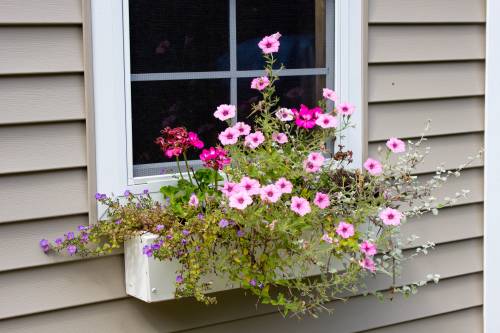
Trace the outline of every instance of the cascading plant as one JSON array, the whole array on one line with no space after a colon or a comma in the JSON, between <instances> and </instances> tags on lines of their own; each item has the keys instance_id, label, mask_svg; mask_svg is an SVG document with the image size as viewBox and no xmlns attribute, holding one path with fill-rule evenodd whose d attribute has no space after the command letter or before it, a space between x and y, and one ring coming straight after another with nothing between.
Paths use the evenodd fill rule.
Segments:
<instances>
[{"instance_id":1,"label":"cascading plant","mask_svg":"<svg viewBox=\"0 0 500 333\"><path fill-rule=\"evenodd\" d=\"M468 193L464 191L440 202L432 194L452 176L458 176L461 168L450 172L439 167L435 176L423 182L413 173L430 151L422 147L425 141L423 137L415 142L390 138L380 160L368 157L361 170L351 167L353 153L335 142L350 126L354 105L339 102L333 89L323 88L323 98L313 109L301 104L297 109L284 108L276 95L277 72L275 53L279 51L280 33L263 38L259 44L265 63L265 75L252 80L251 88L260 91L262 99L252 106L251 119L253 126L243 122L231 123L236 113L236 106L222 104L213 114L229 126L219 134L220 146L203 149L199 157L205 167L194 170L189 164L186 153L190 149L202 149L204 145L197 135L181 127L164 129L156 142L167 157L176 159L180 175L177 184L160 188L165 200L156 200L147 192L136 194L126 191L121 199L97 193L96 200L107 208L107 215L95 224L79 227L78 233L70 232L52 242L44 239L39 242L44 251L66 251L70 255L103 255L121 247L126 240L148 232L157 235L155 244L144 246L144 255L165 261L177 261L179 266L175 283L177 297L195 296L199 301L210 303L217 301L210 294L212 284L209 277L216 276L251 292L260 303L275 305L284 313L317 315L321 310L330 310L331 301L362 293L370 293L382 298L395 293L413 294L417 287L440 278L432 273L421 281L405 285L397 284L402 263L418 254L425 254L434 244L426 243L410 253L404 251L415 238L404 239L399 228L410 218L429 213L437 214L438 209L453 204ZM373 290L365 284L366 278L377 273L390 276L393 281L385 293Z\"/></svg>"}]
</instances>

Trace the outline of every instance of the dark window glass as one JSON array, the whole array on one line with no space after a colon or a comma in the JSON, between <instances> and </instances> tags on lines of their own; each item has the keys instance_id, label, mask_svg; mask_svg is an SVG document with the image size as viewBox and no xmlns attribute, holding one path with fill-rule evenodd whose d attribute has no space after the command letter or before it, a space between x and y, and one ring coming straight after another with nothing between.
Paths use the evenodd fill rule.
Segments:
<instances>
[{"instance_id":1,"label":"dark window glass","mask_svg":"<svg viewBox=\"0 0 500 333\"><path fill-rule=\"evenodd\" d=\"M325 19L324 0L271 0L252 0L250 1L237 1L236 8L237 18L236 22L237 28L237 66L239 70L250 70L261 69L263 65L261 51L257 45L259 41L263 36L272 34L278 31L283 35L280 40L280 49L277 54L278 64L283 63L286 68L312 68L325 66Z\"/></svg>"},{"instance_id":2,"label":"dark window glass","mask_svg":"<svg viewBox=\"0 0 500 333\"><path fill-rule=\"evenodd\" d=\"M296 108L300 107L300 104L304 104L310 107L314 107L321 98L321 92L323 87L325 87L325 76L288 76L280 78L276 85L276 95L280 98L279 107ZM249 89L251 80L246 78L238 79L238 120L252 123L248 116L251 111L251 105L257 102L261 97L260 93L255 90Z\"/></svg>"},{"instance_id":3,"label":"dark window glass","mask_svg":"<svg viewBox=\"0 0 500 333\"><path fill-rule=\"evenodd\" d=\"M142 73L205 71L229 70L229 5L227 0L129 0L129 7L131 68L133 74Z\"/></svg>"},{"instance_id":4,"label":"dark window glass","mask_svg":"<svg viewBox=\"0 0 500 333\"><path fill-rule=\"evenodd\" d=\"M218 105L229 102L229 80L217 79L219 80L196 80L132 82L132 112L133 142L133 155L134 165L173 161L164 157L159 148L153 141L160 135L160 130L167 126L171 127L184 126L190 131L196 132L205 143L205 148L217 144L217 135L225 127L225 123L213 117L213 113ZM198 159L200 150L190 149L189 159Z\"/></svg>"}]
</instances>

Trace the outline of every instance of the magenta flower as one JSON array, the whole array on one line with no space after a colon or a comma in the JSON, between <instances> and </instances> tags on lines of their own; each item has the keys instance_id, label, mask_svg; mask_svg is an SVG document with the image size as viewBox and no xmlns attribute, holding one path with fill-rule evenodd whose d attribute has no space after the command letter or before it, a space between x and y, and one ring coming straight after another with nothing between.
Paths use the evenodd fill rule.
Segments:
<instances>
[{"instance_id":1,"label":"magenta flower","mask_svg":"<svg viewBox=\"0 0 500 333\"><path fill-rule=\"evenodd\" d=\"M224 131L220 133L218 137L222 144L223 145L230 145L235 144L238 140L239 134L238 130L235 129L231 127L227 127Z\"/></svg>"},{"instance_id":2,"label":"magenta flower","mask_svg":"<svg viewBox=\"0 0 500 333\"><path fill-rule=\"evenodd\" d=\"M373 273L376 269L374 261L370 258L368 257L364 257L360 262L360 266L365 269Z\"/></svg>"},{"instance_id":3,"label":"magenta flower","mask_svg":"<svg viewBox=\"0 0 500 333\"><path fill-rule=\"evenodd\" d=\"M337 100L337 96L336 92L328 88L323 88L323 96L324 98L334 102L338 101Z\"/></svg>"},{"instance_id":4,"label":"magenta flower","mask_svg":"<svg viewBox=\"0 0 500 333\"><path fill-rule=\"evenodd\" d=\"M243 210L249 205L252 204L253 200L252 199L244 190L240 192L233 195L229 198L229 206L236 209Z\"/></svg>"},{"instance_id":5,"label":"magenta flower","mask_svg":"<svg viewBox=\"0 0 500 333\"><path fill-rule=\"evenodd\" d=\"M314 200L314 204L321 209L323 209L327 208L330 204L330 200L328 194L323 193L321 192L317 192Z\"/></svg>"},{"instance_id":6,"label":"magenta flower","mask_svg":"<svg viewBox=\"0 0 500 333\"><path fill-rule=\"evenodd\" d=\"M219 106L218 106L216 110L213 115L217 118L222 121L235 117L236 113L236 107L233 105L223 104Z\"/></svg>"},{"instance_id":7,"label":"magenta flower","mask_svg":"<svg viewBox=\"0 0 500 333\"><path fill-rule=\"evenodd\" d=\"M321 108L317 107L312 109L310 109L306 106L302 104L301 103L300 110L300 111L295 110L297 109L292 109L293 112L295 116L295 121L297 126L300 127L304 128L309 129L313 128L316 124L316 121L318 117L322 112Z\"/></svg>"},{"instance_id":8,"label":"magenta flower","mask_svg":"<svg viewBox=\"0 0 500 333\"><path fill-rule=\"evenodd\" d=\"M382 164L378 161L374 159L370 158L369 158L364 162L363 166L368 172L369 173L374 176L377 176L382 174L383 170Z\"/></svg>"},{"instance_id":9,"label":"magenta flower","mask_svg":"<svg viewBox=\"0 0 500 333\"><path fill-rule=\"evenodd\" d=\"M267 76L261 76L263 77L254 78L251 82L251 88L260 91L264 90L268 85L269 87L270 82Z\"/></svg>"},{"instance_id":10,"label":"magenta flower","mask_svg":"<svg viewBox=\"0 0 500 333\"><path fill-rule=\"evenodd\" d=\"M286 179L287 178L281 177L283 178L278 179L275 184L279 189L281 193L291 193L292 191L293 186L291 182Z\"/></svg>"},{"instance_id":11,"label":"magenta flower","mask_svg":"<svg viewBox=\"0 0 500 333\"><path fill-rule=\"evenodd\" d=\"M294 118L294 114L292 110L287 108L280 108L276 113L276 117L281 121L283 122L292 121Z\"/></svg>"},{"instance_id":12,"label":"magenta flower","mask_svg":"<svg viewBox=\"0 0 500 333\"><path fill-rule=\"evenodd\" d=\"M261 131L257 131L255 132L250 134L245 137L245 146L249 147L253 149L257 148L259 145L263 143L265 139L263 134Z\"/></svg>"},{"instance_id":13,"label":"magenta flower","mask_svg":"<svg viewBox=\"0 0 500 333\"><path fill-rule=\"evenodd\" d=\"M242 189L246 191L248 195L255 195L260 194L260 185L259 181L245 176L240 181L239 185Z\"/></svg>"},{"instance_id":14,"label":"magenta flower","mask_svg":"<svg viewBox=\"0 0 500 333\"><path fill-rule=\"evenodd\" d=\"M327 233L324 233L322 237L321 236L321 240L330 244L334 243L333 242L333 238L328 235Z\"/></svg>"},{"instance_id":15,"label":"magenta flower","mask_svg":"<svg viewBox=\"0 0 500 333\"><path fill-rule=\"evenodd\" d=\"M329 114L319 114L315 124L323 128L334 128L338 126L338 122L337 118Z\"/></svg>"},{"instance_id":16,"label":"magenta flower","mask_svg":"<svg viewBox=\"0 0 500 333\"><path fill-rule=\"evenodd\" d=\"M317 152L313 152L308 155L307 160L308 161L317 166L320 167L324 164L325 158L321 153Z\"/></svg>"},{"instance_id":17,"label":"magenta flower","mask_svg":"<svg viewBox=\"0 0 500 333\"><path fill-rule=\"evenodd\" d=\"M197 134L193 132L189 132L188 135L188 139L190 144L194 147L200 149L204 147L204 145L203 141L200 140ZM145 194L147 194L146 192Z\"/></svg>"},{"instance_id":18,"label":"magenta flower","mask_svg":"<svg viewBox=\"0 0 500 333\"><path fill-rule=\"evenodd\" d=\"M267 202L273 203L277 202L280 198L282 194L279 188L279 187L276 186L272 184L262 187L260 191L260 197L262 201Z\"/></svg>"},{"instance_id":19,"label":"magenta flower","mask_svg":"<svg viewBox=\"0 0 500 333\"><path fill-rule=\"evenodd\" d=\"M190 198L189 201L189 206L198 207L199 203L199 200L197 196L193 193Z\"/></svg>"},{"instance_id":20,"label":"magenta flower","mask_svg":"<svg viewBox=\"0 0 500 333\"><path fill-rule=\"evenodd\" d=\"M242 192L242 189L238 183L230 182L225 181L223 188L221 190L222 193L228 197L229 197L237 193Z\"/></svg>"},{"instance_id":21,"label":"magenta flower","mask_svg":"<svg viewBox=\"0 0 500 333\"><path fill-rule=\"evenodd\" d=\"M272 140L278 143L279 144L284 144L288 142L288 138L286 134L284 133L273 133L272 136Z\"/></svg>"},{"instance_id":22,"label":"magenta flower","mask_svg":"<svg viewBox=\"0 0 500 333\"><path fill-rule=\"evenodd\" d=\"M216 170L222 170L224 166L230 164L231 160L228 156L228 152L223 149L219 147L214 148L213 146L208 149L204 149L200 155L200 159L205 167L210 168Z\"/></svg>"},{"instance_id":23,"label":"magenta flower","mask_svg":"<svg viewBox=\"0 0 500 333\"><path fill-rule=\"evenodd\" d=\"M405 152L406 149L404 141L401 140L397 138L392 137L386 142L386 146L393 152L396 153L400 153Z\"/></svg>"},{"instance_id":24,"label":"magenta flower","mask_svg":"<svg viewBox=\"0 0 500 333\"><path fill-rule=\"evenodd\" d=\"M311 208L309 202L304 198L293 196L291 199L291 210L301 216L303 216L311 212Z\"/></svg>"},{"instance_id":25,"label":"magenta flower","mask_svg":"<svg viewBox=\"0 0 500 333\"><path fill-rule=\"evenodd\" d=\"M337 106L337 112L342 115L351 115L354 113L355 109L353 105L349 103L342 103Z\"/></svg>"},{"instance_id":26,"label":"magenta flower","mask_svg":"<svg viewBox=\"0 0 500 333\"><path fill-rule=\"evenodd\" d=\"M249 134L250 134L251 128L249 125L243 122L237 122L232 128L238 131L239 136L245 136Z\"/></svg>"},{"instance_id":27,"label":"magenta flower","mask_svg":"<svg viewBox=\"0 0 500 333\"><path fill-rule=\"evenodd\" d=\"M279 51L279 48L280 44L279 39L282 35L278 32L270 36L265 36L258 44L259 47L265 55L266 54L275 53Z\"/></svg>"},{"instance_id":28,"label":"magenta flower","mask_svg":"<svg viewBox=\"0 0 500 333\"><path fill-rule=\"evenodd\" d=\"M376 245L370 242L365 240L360 244L360 248L361 252L368 256L373 256L377 253L377 249Z\"/></svg>"},{"instance_id":29,"label":"magenta flower","mask_svg":"<svg viewBox=\"0 0 500 333\"><path fill-rule=\"evenodd\" d=\"M354 235L355 232L354 227L352 224L342 221L341 221L335 230L338 235L345 239L346 239Z\"/></svg>"},{"instance_id":30,"label":"magenta flower","mask_svg":"<svg viewBox=\"0 0 500 333\"><path fill-rule=\"evenodd\" d=\"M379 213L379 217L383 222L386 225L391 225L396 226L400 224L402 217L402 213L395 209L391 208L386 208Z\"/></svg>"}]
</instances>

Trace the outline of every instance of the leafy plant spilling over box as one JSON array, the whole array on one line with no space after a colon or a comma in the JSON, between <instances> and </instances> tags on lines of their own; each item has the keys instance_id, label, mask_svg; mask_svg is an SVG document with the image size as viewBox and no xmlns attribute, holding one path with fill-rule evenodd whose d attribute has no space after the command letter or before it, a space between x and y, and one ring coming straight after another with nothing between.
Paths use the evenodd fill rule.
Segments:
<instances>
[{"instance_id":1,"label":"leafy plant spilling over box","mask_svg":"<svg viewBox=\"0 0 500 333\"><path fill-rule=\"evenodd\" d=\"M423 147L424 137L415 142L405 142L396 138L388 139L380 160L368 157L361 170L351 168L352 152L335 143L352 124L350 120L355 109L353 105L338 100L334 90L323 88L323 98L313 109L301 104L295 109L282 108L274 91L277 80L275 53L279 51L280 33L265 37L259 44L265 61L265 75L252 80L251 88L260 91L261 100L252 106L253 128L245 122L231 122L236 113L235 106L222 104L213 115L229 126L219 134L220 146L203 149L204 145L197 135L181 127L163 129L156 142L167 157L176 159L179 170L177 185L162 187L164 200L157 201L146 191L137 195L126 191L122 199L96 194L97 202L108 207L106 217L94 225L80 227L77 233L70 232L52 242L43 239L40 244L44 251L66 251L71 255L103 255L122 246L126 240L148 233L158 236L154 242L143 247L143 255L163 261L178 263L175 281L175 297L193 296L204 303L214 303L212 277L219 277L254 294L260 303L276 305L284 314L318 314L332 300L368 290L363 282L367 276L377 273L389 275L395 281L388 295L396 293L410 294L429 280L437 281L438 275L431 275L416 283L397 287L396 280L404 261L420 253L425 253L433 244L427 243L408 255L402 251L415 237L403 239L399 228L408 218L418 216L452 204L466 194L466 190L440 202L431 194L451 176L458 176L460 170L448 171L440 168L430 180L422 182L413 173L429 152ZM187 150L201 149L200 159L205 167L193 171L187 159ZM373 292L382 299L385 293Z\"/></svg>"}]
</instances>

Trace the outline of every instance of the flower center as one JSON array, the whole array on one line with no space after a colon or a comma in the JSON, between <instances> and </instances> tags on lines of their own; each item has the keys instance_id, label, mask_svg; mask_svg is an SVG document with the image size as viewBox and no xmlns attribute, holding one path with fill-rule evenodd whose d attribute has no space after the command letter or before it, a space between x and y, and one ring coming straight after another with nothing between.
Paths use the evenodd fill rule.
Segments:
<instances>
[{"instance_id":1,"label":"flower center","mask_svg":"<svg viewBox=\"0 0 500 333\"><path fill-rule=\"evenodd\" d=\"M238 199L238 203L243 204L244 203L244 199L241 197L239 198Z\"/></svg>"},{"instance_id":2,"label":"flower center","mask_svg":"<svg viewBox=\"0 0 500 333\"><path fill-rule=\"evenodd\" d=\"M388 219L393 219L394 217L395 216L391 213L387 215Z\"/></svg>"}]
</instances>

